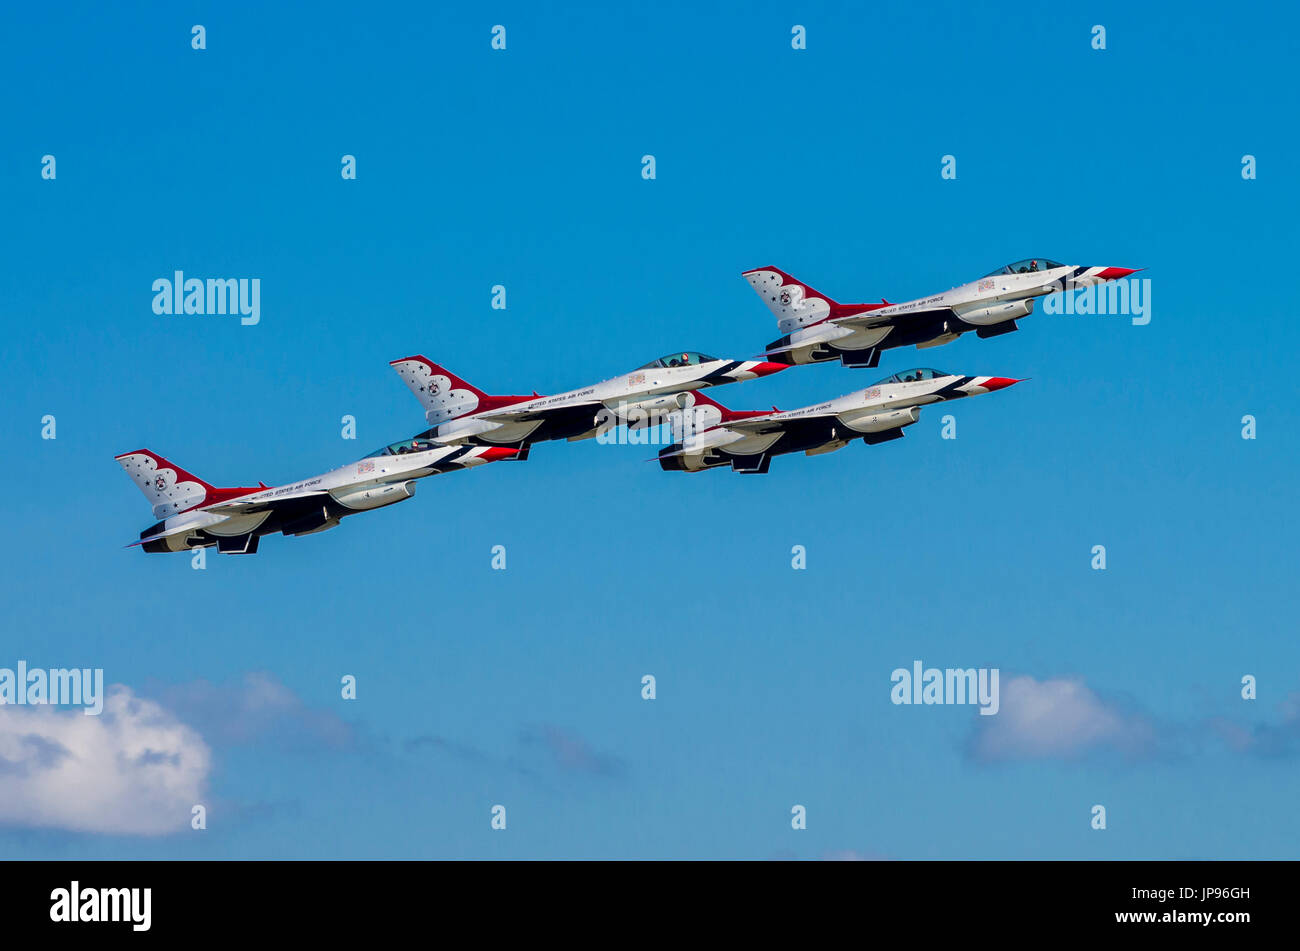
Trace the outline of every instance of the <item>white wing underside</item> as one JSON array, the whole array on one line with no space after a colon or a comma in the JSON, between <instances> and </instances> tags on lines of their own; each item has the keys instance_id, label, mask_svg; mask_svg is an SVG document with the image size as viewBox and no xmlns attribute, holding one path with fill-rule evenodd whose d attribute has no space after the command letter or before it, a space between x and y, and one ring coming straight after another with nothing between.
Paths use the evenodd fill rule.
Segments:
<instances>
[{"instance_id":1,"label":"white wing underside","mask_svg":"<svg viewBox=\"0 0 1300 951\"><path fill-rule=\"evenodd\" d=\"M562 404L551 407L516 410L507 409L479 414L477 418L497 422L507 423L514 422L524 422L532 420L543 420L551 415L583 407L600 407L604 405L600 400L588 400L579 402Z\"/></svg>"},{"instance_id":2,"label":"white wing underside","mask_svg":"<svg viewBox=\"0 0 1300 951\"><path fill-rule=\"evenodd\" d=\"M280 503L314 497L323 497L329 495L329 491L317 489L303 490L274 497L255 500L234 499L227 502L218 504L204 509L207 513L226 516L242 514L249 514L273 508Z\"/></svg>"}]
</instances>

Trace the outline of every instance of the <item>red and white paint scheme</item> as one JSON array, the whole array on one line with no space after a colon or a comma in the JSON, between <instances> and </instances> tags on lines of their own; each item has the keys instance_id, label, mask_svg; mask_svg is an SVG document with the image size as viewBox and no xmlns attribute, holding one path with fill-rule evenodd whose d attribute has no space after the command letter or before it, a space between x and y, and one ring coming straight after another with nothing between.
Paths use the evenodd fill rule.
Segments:
<instances>
[{"instance_id":1,"label":"red and white paint scheme","mask_svg":"<svg viewBox=\"0 0 1300 951\"><path fill-rule=\"evenodd\" d=\"M513 449L447 446L416 437L391 444L351 464L303 481L277 487L260 484L255 487L217 488L145 448L115 457L152 504L154 517L162 520L142 532L138 543L147 552L174 552L215 545L221 553L256 553L260 537L268 534L305 535L333 528L347 515L382 507L413 497L417 479L513 457Z\"/></svg>"},{"instance_id":2,"label":"red and white paint scheme","mask_svg":"<svg viewBox=\"0 0 1300 951\"><path fill-rule=\"evenodd\" d=\"M982 339L1016 331L1018 319L1030 315L1036 298L1124 278L1141 269L1071 266L1036 257L999 268L981 278L939 294L902 303L840 304L776 267L764 267L742 273L776 317L782 337L769 344L763 356L791 364L805 364L839 359L848 367L876 367L882 350L914 345L919 349L945 344L972 330Z\"/></svg>"},{"instance_id":3,"label":"red and white paint scheme","mask_svg":"<svg viewBox=\"0 0 1300 951\"><path fill-rule=\"evenodd\" d=\"M660 451L659 458L663 470L692 472L727 465L742 473L767 473L771 457L801 451L811 456L834 451L860 437L869 446L902 437L904 427L917 423L921 406L1005 389L1021 380L1001 377L962 376L922 367L891 376L870 387L823 403L790 411L734 412L701 393L690 394L694 402L673 420L675 426L680 423L680 441Z\"/></svg>"},{"instance_id":4,"label":"red and white paint scheme","mask_svg":"<svg viewBox=\"0 0 1300 951\"><path fill-rule=\"evenodd\" d=\"M491 396L420 354L390 363L423 406L426 420L432 427L423 436L443 442L511 446L520 450L516 458L525 459L532 443L557 439L579 440L594 436L602 425L628 423L640 427L660 420L684 405L684 393L706 387L754 379L788 368L784 362L722 360L696 352L679 352L662 357L626 374L579 389L549 396L531 395Z\"/></svg>"}]
</instances>

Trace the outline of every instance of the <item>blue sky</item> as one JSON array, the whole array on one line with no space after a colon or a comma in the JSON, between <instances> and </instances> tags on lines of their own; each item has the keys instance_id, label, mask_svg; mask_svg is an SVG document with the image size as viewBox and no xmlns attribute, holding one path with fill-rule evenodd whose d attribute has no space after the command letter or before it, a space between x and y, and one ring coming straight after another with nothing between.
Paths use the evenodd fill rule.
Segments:
<instances>
[{"instance_id":1,"label":"blue sky","mask_svg":"<svg viewBox=\"0 0 1300 951\"><path fill-rule=\"evenodd\" d=\"M1190 3L1164 13L1111 2L1070 8L761 3L628 5L319 5L313 12L256 5L29 6L4 12L0 54L7 99L0 149L0 294L10 331L0 352L9 536L0 573L0 665L99 666L132 702L95 724L87 749L181 749L210 816L206 831L189 829L186 790L158 793L151 775L64 743L86 766L45 791L61 812L12 805L0 819L0 852L12 857L1296 858L1300 656L1294 633L1295 324L1289 283L1297 250L1293 51L1296 11ZM489 392L560 391L624 372L675 348L745 358L779 334L740 271L775 263L839 300L910 300L1036 254L1075 264L1147 268L1153 320L1035 313L1013 335L886 353L879 371L814 365L712 393L734 409L804 406L915 365L1031 381L951 408L959 438L943 441L933 408L899 442L775 460L767 477L661 472L647 446L543 443L528 460L425 481L415 499L302 539L266 538L256 558L146 556L122 547L153 519L113 455L146 445L218 486L305 478L424 427L419 406L386 363L422 351ZM179 268L191 276L260 278L262 321L154 315L151 282ZM1004 710L890 704L890 673L919 659L932 666L999 668ZM0 799L32 798L14 743L33 731L66 738L70 720L9 721L0 713ZM488 827L493 804L509 810L504 833ZM791 25L807 26L807 50L790 49ZM491 546L506 545L508 569L491 571ZM358 700L340 699L342 675L358 678ZM791 829L791 805L807 806L808 829ZM1093 804L1106 805L1108 829L1089 828ZM507 310L489 308L492 285L507 287ZM356 155L358 179L340 178L342 155ZM488 47L496 23L508 28L505 52ZM339 438L344 414L357 418L357 441ZM190 49L194 23L207 27L207 50ZM941 156L956 156L957 179L940 179ZM657 699L641 700L642 675L657 677ZM1107 49L1090 48L1092 25L1107 27ZM1240 698L1246 674L1258 677L1258 700ZM807 548L807 570L791 570L793 545ZM656 156L656 180L641 178L642 154ZM57 417L57 440L40 438L44 415ZM1258 179L1242 180L1244 154L1257 157Z\"/></svg>"}]
</instances>

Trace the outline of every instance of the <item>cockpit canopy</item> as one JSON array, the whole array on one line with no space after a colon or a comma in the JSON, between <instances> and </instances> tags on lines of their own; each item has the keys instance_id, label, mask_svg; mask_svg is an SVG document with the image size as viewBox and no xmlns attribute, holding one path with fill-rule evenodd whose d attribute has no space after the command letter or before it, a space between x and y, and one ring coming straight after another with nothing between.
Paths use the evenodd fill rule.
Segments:
<instances>
[{"instance_id":1,"label":"cockpit canopy","mask_svg":"<svg viewBox=\"0 0 1300 951\"><path fill-rule=\"evenodd\" d=\"M679 352L667 355L644 365L637 369L652 369L691 366L709 362L715 362L719 358L696 352Z\"/></svg>"},{"instance_id":2,"label":"cockpit canopy","mask_svg":"<svg viewBox=\"0 0 1300 951\"><path fill-rule=\"evenodd\" d=\"M898 373L879 381L876 385L913 382L925 380L931 380L953 375L942 371L930 368L916 368Z\"/></svg>"},{"instance_id":3,"label":"cockpit canopy","mask_svg":"<svg viewBox=\"0 0 1300 951\"><path fill-rule=\"evenodd\" d=\"M1065 266L1057 262L1043 258L1022 260L994 270L984 277L1037 272Z\"/></svg>"},{"instance_id":4,"label":"cockpit canopy","mask_svg":"<svg viewBox=\"0 0 1300 951\"><path fill-rule=\"evenodd\" d=\"M388 455L398 455L424 451L437 448L440 444L431 440L417 437L402 440L369 453L362 458L369 458Z\"/></svg>"}]
</instances>

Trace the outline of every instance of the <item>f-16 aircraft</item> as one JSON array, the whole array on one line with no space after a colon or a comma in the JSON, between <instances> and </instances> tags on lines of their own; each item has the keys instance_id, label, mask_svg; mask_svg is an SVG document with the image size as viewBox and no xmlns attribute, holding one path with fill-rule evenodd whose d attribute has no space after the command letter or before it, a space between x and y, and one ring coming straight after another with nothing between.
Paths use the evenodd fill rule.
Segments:
<instances>
[{"instance_id":1,"label":"f-16 aircraft","mask_svg":"<svg viewBox=\"0 0 1300 951\"><path fill-rule=\"evenodd\" d=\"M732 411L701 393L693 393L694 405L682 411L684 439L660 451L659 460L663 470L693 472L726 465L741 473L767 473L771 457L800 451L812 456L834 451L860 437L869 446L903 437L903 427L917 423L921 406L1004 389L1020 381L1004 377L962 376L920 367L887 377L870 387L820 404L789 411Z\"/></svg>"},{"instance_id":2,"label":"f-16 aircraft","mask_svg":"<svg viewBox=\"0 0 1300 951\"><path fill-rule=\"evenodd\" d=\"M911 345L919 349L945 344L972 330L982 339L1016 331L1018 319L1031 314L1035 298L1127 277L1141 269L1072 266L1037 257L1006 265L981 278L938 294L902 303L840 304L776 267L765 267L742 273L776 317L782 337L769 344L763 356L783 363L804 364L838 359L847 367L877 367L882 350Z\"/></svg>"},{"instance_id":3,"label":"f-16 aircraft","mask_svg":"<svg viewBox=\"0 0 1300 951\"><path fill-rule=\"evenodd\" d=\"M434 426L421 436L443 442L509 446L518 449L517 459L526 459L532 443L558 439L579 440L594 436L602 424L626 423L635 427L651 425L684 406L685 393L701 388L754 379L788 368L786 363L723 360L695 352L678 352L653 361L632 372L593 385L551 396L527 395L492 396L419 354L390 363L423 405L427 422Z\"/></svg>"},{"instance_id":4,"label":"f-16 aircraft","mask_svg":"<svg viewBox=\"0 0 1300 951\"><path fill-rule=\"evenodd\" d=\"M268 534L303 535L334 528L344 516L385 506L413 497L417 479L513 457L514 449L447 446L416 437L391 444L355 462L313 478L280 487L269 486L217 488L145 448L115 457L153 506L153 515L161 521L142 532L137 544L150 553L179 551L215 545L220 553L249 554L257 552L260 537Z\"/></svg>"}]
</instances>

